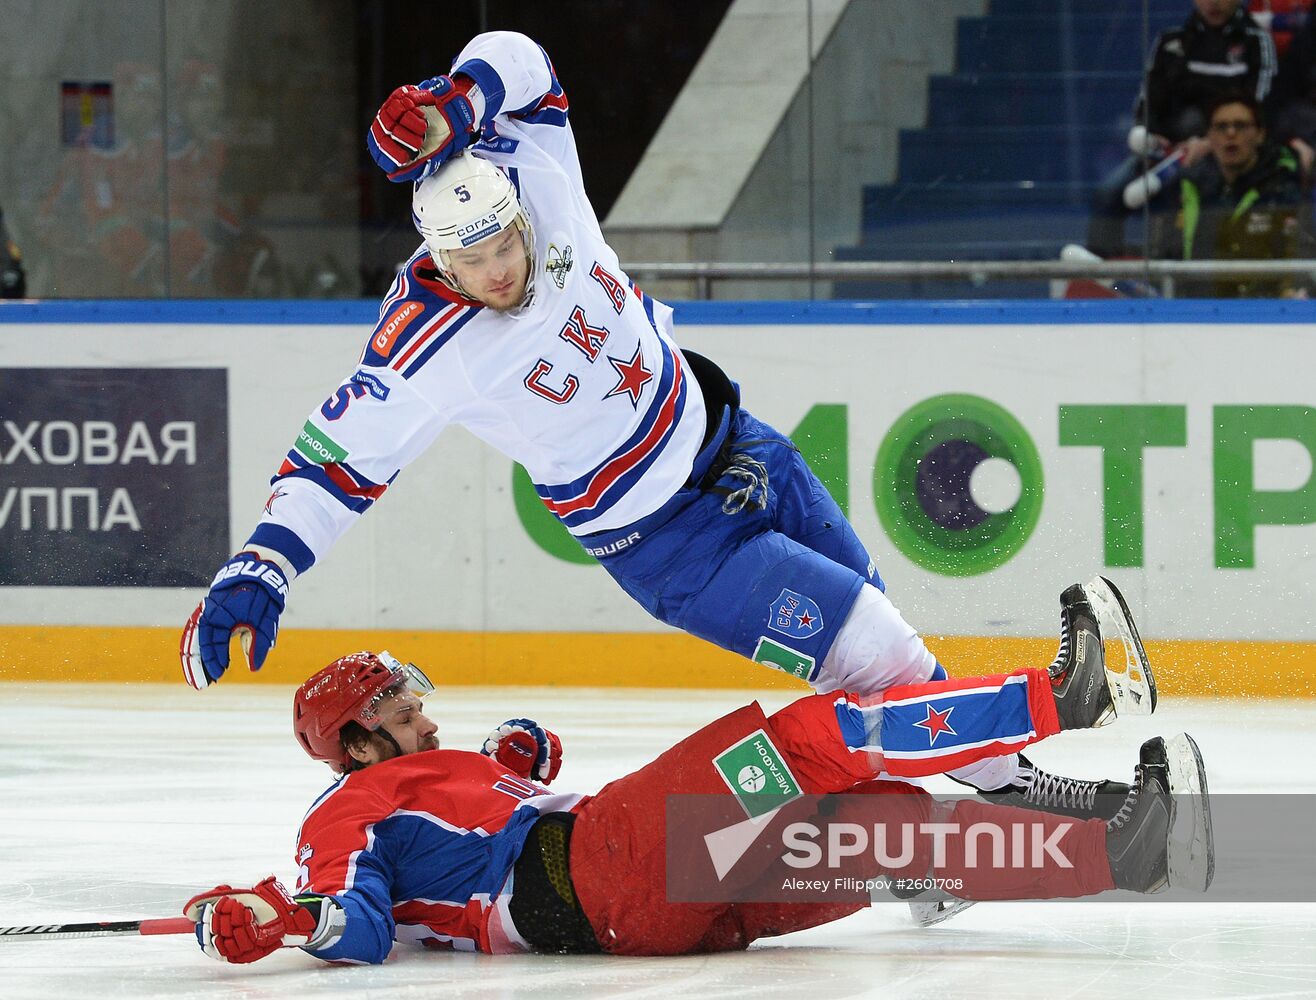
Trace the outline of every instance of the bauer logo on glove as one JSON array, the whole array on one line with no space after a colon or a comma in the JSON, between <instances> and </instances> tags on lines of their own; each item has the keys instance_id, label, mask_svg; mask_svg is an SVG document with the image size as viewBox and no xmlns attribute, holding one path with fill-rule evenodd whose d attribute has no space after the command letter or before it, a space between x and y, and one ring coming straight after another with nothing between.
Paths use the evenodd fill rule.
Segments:
<instances>
[{"instance_id":1,"label":"bauer logo on glove","mask_svg":"<svg viewBox=\"0 0 1316 1000\"><path fill-rule=\"evenodd\" d=\"M279 617L284 608L288 591L288 574L273 562L252 551L245 551L234 556L216 573L208 593L186 623L180 642L180 659L185 679L194 687L201 689L218 680L229 667L229 645L234 632L239 635L244 655L252 671L260 670L276 641Z\"/></svg>"},{"instance_id":2,"label":"bauer logo on glove","mask_svg":"<svg viewBox=\"0 0 1316 1000\"><path fill-rule=\"evenodd\" d=\"M481 749L481 753L491 757L515 775L548 784L559 774L562 758L562 747L558 737L532 720L526 719L512 719L502 724L487 737Z\"/></svg>"}]
</instances>

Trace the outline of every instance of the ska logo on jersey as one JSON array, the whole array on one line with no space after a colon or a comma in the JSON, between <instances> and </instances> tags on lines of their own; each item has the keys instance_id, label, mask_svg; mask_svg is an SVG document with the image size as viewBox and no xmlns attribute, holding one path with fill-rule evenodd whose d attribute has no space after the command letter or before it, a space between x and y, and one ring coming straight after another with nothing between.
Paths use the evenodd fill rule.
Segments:
<instances>
[{"instance_id":1,"label":"ska logo on jersey","mask_svg":"<svg viewBox=\"0 0 1316 1000\"><path fill-rule=\"evenodd\" d=\"M768 628L796 639L808 638L823 630L824 624L820 609L816 602L805 596L789 589L783 589L781 593L769 608Z\"/></svg>"},{"instance_id":2,"label":"ska logo on jersey","mask_svg":"<svg viewBox=\"0 0 1316 1000\"><path fill-rule=\"evenodd\" d=\"M545 269L556 285L560 289L564 288L566 278L574 263L572 246L568 245L560 252L555 244L550 244L547 251Z\"/></svg>"}]
</instances>

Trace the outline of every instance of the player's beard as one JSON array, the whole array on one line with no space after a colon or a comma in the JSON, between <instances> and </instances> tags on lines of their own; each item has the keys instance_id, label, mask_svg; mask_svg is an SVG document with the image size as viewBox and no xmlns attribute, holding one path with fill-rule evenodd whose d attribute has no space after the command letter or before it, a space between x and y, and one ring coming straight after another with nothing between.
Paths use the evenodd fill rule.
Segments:
<instances>
[{"instance_id":1,"label":"player's beard","mask_svg":"<svg viewBox=\"0 0 1316 1000\"><path fill-rule=\"evenodd\" d=\"M481 299L486 306L499 313L509 313L518 309L524 304L526 296L526 282L522 280L519 285L515 284L506 292L502 293L498 299Z\"/></svg>"}]
</instances>

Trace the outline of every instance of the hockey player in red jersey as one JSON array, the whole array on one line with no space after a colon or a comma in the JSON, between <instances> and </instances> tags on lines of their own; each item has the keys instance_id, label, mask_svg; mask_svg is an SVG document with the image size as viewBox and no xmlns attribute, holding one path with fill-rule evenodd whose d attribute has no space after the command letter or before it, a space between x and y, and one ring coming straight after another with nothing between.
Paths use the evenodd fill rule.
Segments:
<instances>
[{"instance_id":1,"label":"hockey player in red jersey","mask_svg":"<svg viewBox=\"0 0 1316 1000\"><path fill-rule=\"evenodd\" d=\"M342 777L310 807L298 836L296 896L271 876L249 889L220 885L185 904L205 953L225 962L248 963L289 945L330 961L381 962L397 940L456 950L654 955L743 949L753 941L833 921L863 908L864 901L673 903L668 891L666 813L671 795L731 796L734 791L715 762L749 739L799 791L811 795L847 792L837 806L881 795L904 823L939 819L969 833L948 835L946 859L934 865L923 849L893 875L951 877L967 899L1078 897L1116 888L1155 893L1170 884L1204 890L1212 880L1213 852L1204 768L1191 737L1145 742L1132 788L1112 821L1076 819L977 801L939 804L919 788L889 776L914 779L1094 722L1077 714L1074 692L1097 680L1094 660L1059 691L1045 670L896 687L874 700L841 693L803 697L768 718L755 702L709 724L641 769L589 796L548 790L562 756L557 738L529 720L513 720L493 732L480 753L441 748L419 697L433 688L420 671L385 654L359 653L341 658L306 681L294 697L294 731L303 748ZM979 868L954 861L960 841L984 821L1002 826L1022 821L1041 824L1050 837L1067 837L1065 862Z\"/></svg>"},{"instance_id":2,"label":"hockey player in red jersey","mask_svg":"<svg viewBox=\"0 0 1316 1000\"><path fill-rule=\"evenodd\" d=\"M523 34L494 30L470 40L447 73L391 93L368 130L371 153L393 181L414 182L413 219L422 239L381 305L379 320L331 396L311 413L274 477L275 490L247 542L216 573L180 637L180 660L186 681L199 689L218 681L228 668L230 639L239 633L249 668L259 670L273 647L290 586L313 567L449 424L462 426L527 469L544 504L626 592L654 618L808 683L818 691L877 696L893 688L944 679L949 675L890 599L875 561L841 509L789 439L742 407L740 388L717 364L678 345L672 309L636 288L603 233L585 191L565 91L545 50ZM1110 582L1098 579L1063 594L1061 651L1050 671L1059 680L1077 657L1102 657L1103 636L1124 635L1135 666L1093 692L1112 713L1149 714L1156 692L1127 608ZM952 777L982 791L1076 807L1092 801L1101 784L1051 776L1011 752L953 768Z\"/></svg>"}]
</instances>

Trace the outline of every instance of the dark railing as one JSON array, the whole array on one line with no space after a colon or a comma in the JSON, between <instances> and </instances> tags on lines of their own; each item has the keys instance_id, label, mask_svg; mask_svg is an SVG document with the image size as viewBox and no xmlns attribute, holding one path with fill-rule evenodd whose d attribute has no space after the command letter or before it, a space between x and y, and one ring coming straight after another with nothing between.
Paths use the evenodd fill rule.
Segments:
<instances>
[{"instance_id":1,"label":"dark railing","mask_svg":"<svg viewBox=\"0 0 1316 1000\"><path fill-rule=\"evenodd\" d=\"M1316 280L1316 260L1199 261L1137 260L1087 262L1051 261L963 261L929 262L920 261L816 263L800 262L690 262L639 263L626 265L627 273L639 283L655 280L693 280L696 299L709 299L715 281L736 280L764 281L779 280L835 281L928 279L986 281L1008 279L1091 279L1100 281L1131 280L1153 284L1160 296L1174 298L1174 280L1181 278L1299 277Z\"/></svg>"}]
</instances>

